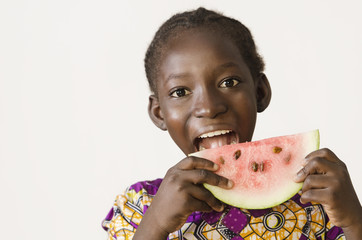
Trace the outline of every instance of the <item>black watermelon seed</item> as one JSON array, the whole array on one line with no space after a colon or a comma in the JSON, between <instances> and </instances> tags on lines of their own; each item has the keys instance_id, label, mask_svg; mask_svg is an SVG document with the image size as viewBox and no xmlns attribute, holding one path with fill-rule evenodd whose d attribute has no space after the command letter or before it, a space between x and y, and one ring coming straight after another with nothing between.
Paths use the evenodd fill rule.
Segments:
<instances>
[{"instance_id":1,"label":"black watermelon seed","mask_svg":"<svg viewBox=\"0 0 362 240\"><path fill-rule=\"evenodd\" d=\"M264 170L264 165L263 161L260 165L260 171L263 172Z\"/></svg>"},{"instance_id":2,"label":"black watermelon seed","mask_svg":"<svg viewBox=\"0 0 362 240\"><path fill-rule=\"evenodd\" d=\"M258 168L258 163L254 162L252 164L252 170L255 172L257 172Z\"/></svg>"},{"instance_id":3,"label":"black watermelon seed","mask_svg":"<svg viewBox=\"0 0 362 240\"><path fill-rule=\"evenodd\" d=\"M239 150L238 150L234 153L234 157L236 161L241 155L241 151Z\"/></svg>"},{"instance_id":4,"label":"black watermelon seed","mask_svg":"<svg viewBox=\"0 0 362 240\"><path fill-rule=\"evenodd\" d=\"M277 146L273 148L273 152L276 153L280 153L282 150L283 149Z\"/></svg>"},{"instance_id":5,"label":"black watermelon seed","mask_svg":"<svg viewBox=\"0 0 362 240\"><path fill-rule=\"evenodd\" d=\"M225 162L226 161L222 158L224 157L220 157L219 160L220 164L224 164Z\"/></svg>"}]
</instances>

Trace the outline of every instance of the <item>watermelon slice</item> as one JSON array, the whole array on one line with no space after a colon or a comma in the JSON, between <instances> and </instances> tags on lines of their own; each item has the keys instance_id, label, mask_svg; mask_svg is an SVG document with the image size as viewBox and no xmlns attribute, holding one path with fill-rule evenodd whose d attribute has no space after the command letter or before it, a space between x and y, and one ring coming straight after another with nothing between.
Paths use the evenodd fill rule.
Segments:
<instances>
[{"instance_id":1,"label":"watermelon slice","mask_svg":"<svg viewBox=\"0 0 362 240\"><path fill-rule=\"evenodd\" d=\"M319 148L319 131L315 130L310 132L271 138L258 141L234 144L211 149L207 149L191 154L191 155L211 160L220 166L216 173L233 181L234 185L232 189L223 189L212 185L204 184L205 188L212 192L213 195L221 201L233 206L246 209L263 209L275 206L286 201L296 194L302 188L302 183L295 183L293 180L296 174L302 167L304 157L311 152Z\"/></svg>"}]
</instances>

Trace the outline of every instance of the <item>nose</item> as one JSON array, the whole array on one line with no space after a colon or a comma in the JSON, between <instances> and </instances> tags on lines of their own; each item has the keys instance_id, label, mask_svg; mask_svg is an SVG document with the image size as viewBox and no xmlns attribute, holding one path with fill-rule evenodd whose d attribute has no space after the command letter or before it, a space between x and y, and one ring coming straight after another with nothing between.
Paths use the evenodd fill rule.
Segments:
<instances>
[{"instance_id":1,"label":"nose","mask_svg":"<svg viewBox=\"0 0 362 240\"><path fill-rule=\"evenodd\" d=\"M212 91L201 91L197 96L194 102L193 111L195 117L200 118L215 118L219 115L227 112L228 108L226 103L223 97L219 94L215 93Z\"/></svg>"}]
</instances>

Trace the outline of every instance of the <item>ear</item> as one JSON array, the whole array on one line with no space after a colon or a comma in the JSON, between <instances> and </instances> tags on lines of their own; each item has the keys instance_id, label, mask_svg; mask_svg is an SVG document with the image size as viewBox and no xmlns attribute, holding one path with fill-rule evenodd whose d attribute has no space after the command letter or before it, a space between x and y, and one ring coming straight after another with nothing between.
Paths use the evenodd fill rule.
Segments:
<instances>
[{"instance_id":1,"label":"ear","mask_svg":"<svg viewBox=\"0 0 362 240\"><path fill-rule=\"evenodd\" d=\"M271 90L271 88L268 80L265 74L264 73L260 73L256 82L256 89L257 107L257 111L259 112L263 112L268 106L270 102L272 93Z\"/></svg>"},{"instance_id":2,"label":"ear","mask_svg":"<svg viewBox=\"0 0 362 240\"><path fill-rule=\"evenodd\" d=\"M154 95L150 95L149 98L148 112L151 119L156 126L162 130L166 131L167 129L163 116L160 106L158 98Z\"/></svg>"}]
</instances>

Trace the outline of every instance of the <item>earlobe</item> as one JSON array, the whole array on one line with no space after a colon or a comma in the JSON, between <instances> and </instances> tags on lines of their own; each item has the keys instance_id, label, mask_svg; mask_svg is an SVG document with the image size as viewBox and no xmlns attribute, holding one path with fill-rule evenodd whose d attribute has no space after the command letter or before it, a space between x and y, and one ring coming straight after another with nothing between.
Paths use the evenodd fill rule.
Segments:
<instances>
[{"instance_id":1,"label":"earlobe","mask_svg":"<svg viewBox=\"0 0 362 240\"><path fill-rule=\"evenodd\" d=\"M256 86L257 106L257 111L259 112L263 112L268 106L270 102L272 93L271 90L271 88L268 80L265 74L264 73L260 73L258 77L257 85Z\"/></svg>"},{"instance_id":2,"label":"earlobe","mask_svg":"<svg viewBox=\"0 0 362 240\"><path fill-rule=\"evenodd\" d=\"M152 121L156 126L162 130L166 131L167 129L163 116L158 99L155 95L150 95L149 98L148 112L150 117Z\"/></svg>"}]
</instances>

